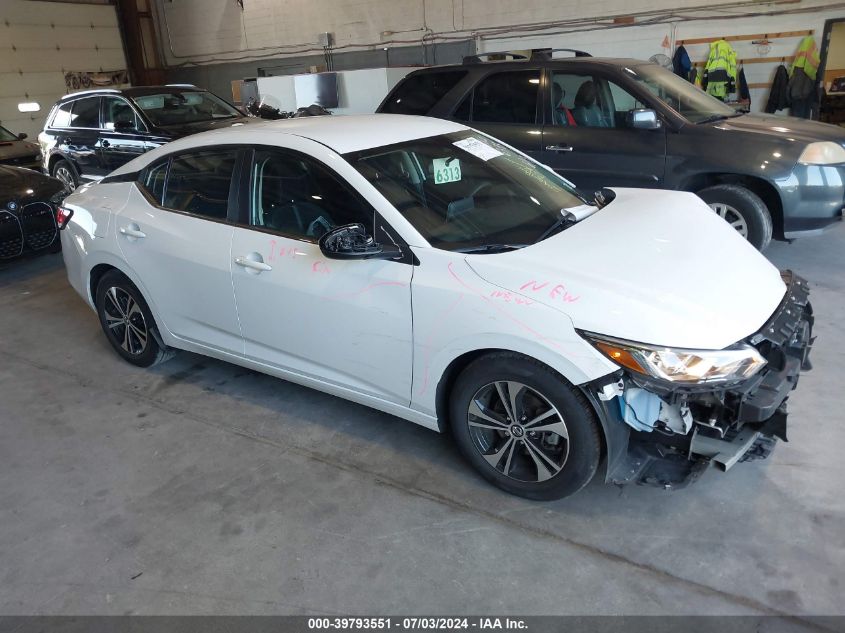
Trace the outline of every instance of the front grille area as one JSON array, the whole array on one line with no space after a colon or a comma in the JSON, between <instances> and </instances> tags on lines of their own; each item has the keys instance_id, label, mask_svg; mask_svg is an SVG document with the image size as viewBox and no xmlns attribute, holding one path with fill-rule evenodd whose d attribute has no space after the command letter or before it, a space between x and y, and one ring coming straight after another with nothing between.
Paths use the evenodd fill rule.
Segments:
<instances>
[{"instance_id":1,"label":"front grille area","mask_svg":"<svg viewBox=\"0 0 845 633\"><path fill-rule=\"evenodd\" d=\"M0 259L7 259L19 256L23 251L24 239L22 227L17 217L8 211L0 210Z\"/></svg>"},{"instance_id":2,"label":"front grille area","mask_svg":"<svg viewBox=\"0 0 845 633\"><path fill-rule=\"evenodd\" d=\"M48 247L57 239L58 231L53 209L49 204L42 202L34 202L24 206L19 213L19 218L26 245L31 249L38 250Z\"/></svg>"}]
</instances>

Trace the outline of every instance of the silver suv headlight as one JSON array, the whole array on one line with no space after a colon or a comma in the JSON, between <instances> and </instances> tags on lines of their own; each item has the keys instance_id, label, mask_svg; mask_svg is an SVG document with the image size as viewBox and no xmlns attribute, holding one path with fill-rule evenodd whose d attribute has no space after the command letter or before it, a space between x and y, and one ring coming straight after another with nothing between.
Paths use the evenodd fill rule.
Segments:
<instances>
[{"instance_id":1,"label":"silver suv headlight","mask_svg":"<svg viewBox=\"0 0 845 633\"><path fill-rule=\"evenodd\" d=\"M613 362L625 368L644 375L676 383L688 384L737 382L751 377L761 370L767 362L756 349L748 345L742 344L721 350L695 350L653 346L582 332L583 336Z\"/></svg>"},{"instance_id":2,"label":"silver suv headlight","mask_svg":"<svg viewBox=\"0 0 845 633\"><path fill-rule=\"evenodd\" d=\"M845 163L845 148L837 143L831 141L811 142L803 151L798 160L799 163L809 165L825 165Z\"/></svg>"}]
</instances>

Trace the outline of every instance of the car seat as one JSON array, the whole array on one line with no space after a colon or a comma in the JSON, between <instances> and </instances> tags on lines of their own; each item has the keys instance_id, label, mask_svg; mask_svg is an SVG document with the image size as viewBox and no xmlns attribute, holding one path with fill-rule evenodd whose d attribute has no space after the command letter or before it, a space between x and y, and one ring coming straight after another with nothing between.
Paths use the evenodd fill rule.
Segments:
<instances>
[{"instance_id":1,"label":"car seat","mask_svg":"<svg viewBox=\"0 0 845 633\"><path fill-rule=\"evenodd\" d=\"M592 80L586 80L579 88L576 94L572 114L578 125L593 127L609 127L597 102L597 92L595 84Z\"/></svg>"},{"instance_id":2,"label":"car seat","mask_svg":"<svg viewBox=\"0 0 845 633\"><path fill-rule=\"evenodd\" d=\"M563 102L565 95L565 91L559 83L552 82L552 104L554 116L554 124L561 126L576 126L577 124L570 109L565 106Z\"/></svg>"}]
</instances>

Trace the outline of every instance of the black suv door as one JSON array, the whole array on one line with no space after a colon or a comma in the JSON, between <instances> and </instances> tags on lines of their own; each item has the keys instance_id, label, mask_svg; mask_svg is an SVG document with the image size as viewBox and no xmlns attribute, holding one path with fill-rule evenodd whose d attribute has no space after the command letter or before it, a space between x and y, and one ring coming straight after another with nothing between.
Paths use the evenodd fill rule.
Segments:
<instances>
[{"instance_id":1,"label":"black suv door","mask_svg":"<svg viewBox=\"0 0 845 633\"><path fill-rule=\"evenodd\" d=\"M57 147L60 153L71 160L82 178L86 180L96 179L106 174L99 152L100 118L100 96L90 96L64 103L60 105L51 123L50 133L55 135Z\"/></svg>"},{"instance_id":2,"label":"black suv door","mask_svg":"<svg viewBox=\"0 0 845 633\"><path fill-rule=\"evenodd\" d=\"M102 96L102 114L103 128L100 134L99 150L103 167L106 171L110 172L155 146L146 140L147 133L146 126L126 99L115 96Z\"/></svg>"},{"instance_id":3,"label":"black suv door","mask_svg":"<svg viewBox=\"0 0 845 633\"><path fill-rule=\"evenodd\" d=\"M664 180L666 153L666 126L656 130L632 129L627 120L630 110L649 107L619 81L611 78L595 68L588 69L568 63L565 68L547 69L545 99L545 121L542 134L543 155L540 160L571 181L589 198L595 190L605 186L660 187Z\"/></svg>"},{"instance_id":4,"label":"black suv door","mask_svg":"<svg viewBox=\"0 0 845 633\"><path fill-rule=\"evenodd\" d=\"M457 107L451 117L504 141L536 159L541 160L542 123L540 95L542 72L540 68L498 70L485 75L474 87Z\"/></svg>"}]
</instances>

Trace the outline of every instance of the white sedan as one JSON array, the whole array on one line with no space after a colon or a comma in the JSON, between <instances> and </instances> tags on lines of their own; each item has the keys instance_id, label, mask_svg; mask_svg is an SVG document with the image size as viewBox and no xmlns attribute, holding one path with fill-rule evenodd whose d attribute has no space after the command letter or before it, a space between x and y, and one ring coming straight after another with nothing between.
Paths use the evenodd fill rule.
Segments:
<instances>
[{"instance_id":1,"label":"white sedan","mask_svg":"<svg viewBox=\"0 0 845 633\"><path fill-rule=\"evenodd\" d=\"M579 198L571 184L522 153L463 125L429 118L373 115L306 118L212 131L175 141L133 160L97 184L85 186L66 199L57 216L69 282L98 314L103 330L119 356L145 368L182 349L228 361L345 398L440 431L450 430L466 458L483 476L506 491L538 500L571 495L589 482L605 458L607 481L677 486L692 480L708 463L727 469L740 460L766 456L786 430L785 401L807 363L812 323L806 282L788 272L782 274L699 199L688 193L625 189L605 191L592 202Z\"/></svg>"}]
</instances>

